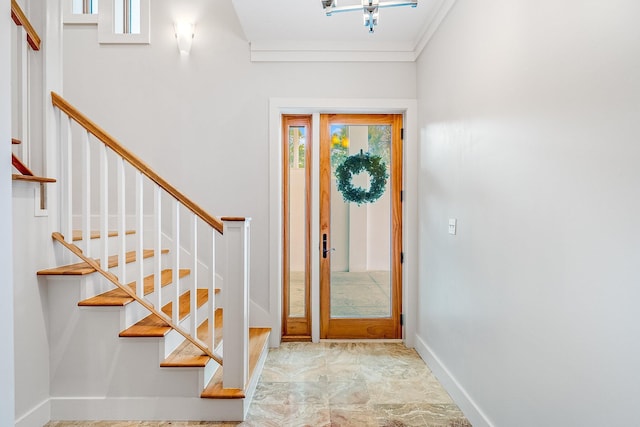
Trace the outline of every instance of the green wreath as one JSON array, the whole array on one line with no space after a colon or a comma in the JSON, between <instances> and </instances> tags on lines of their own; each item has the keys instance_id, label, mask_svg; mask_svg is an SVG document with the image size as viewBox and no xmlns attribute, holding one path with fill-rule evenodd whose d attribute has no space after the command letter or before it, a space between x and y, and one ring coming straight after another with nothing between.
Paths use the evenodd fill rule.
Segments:
<instances>
[{"instance_id":1,"label":"green wreath","mask_svg":"<svg viewBox=\"0 0 640 427\"><path fill-rule=\"evenodd\" d=\"M337 181L337 188L342 194L344 201L357 203L359 207L363 203L372 203L381 197L384 192L388 177L386 165L379 156L361 153L347 157L344 162L337 167L335 173ZM368 191L361 187L355 187L352 183L353 176L365 170L370 174L370 187Z\"/></svg>"}]
</instances>

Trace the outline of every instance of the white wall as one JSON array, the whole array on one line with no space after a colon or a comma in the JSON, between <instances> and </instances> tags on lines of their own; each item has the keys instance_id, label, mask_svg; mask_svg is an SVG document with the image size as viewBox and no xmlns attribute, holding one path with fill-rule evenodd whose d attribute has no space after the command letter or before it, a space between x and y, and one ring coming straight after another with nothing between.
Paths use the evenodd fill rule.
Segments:
<instances>
[{"instance_id":1,"label":"white wall","mask_svg":"<svg viewBox=\"0 0 640 427\"><path fill-rule=\"evenodd\" d=\"M34 183L14 182L13 187L13 229L21 231L13 233L15 324L15 376L16 420L20 421L25 420L25 424L17 425L30 426L40 425L49 420L48 400L49 396L49 349L48 326L47 287L52 285L44 279L36 276L36 271L56 265L52 259L53 242L51 238L51 228L47 217L34 217Z\"/></svg>"},{"instance_id":2,"label":"white wall","mask_svg":"<svg viewBox=\"0 0 640 427\"><path fill-rule=\"evenodd\" d=\"M415 94L415 63L378 63L374 65L361 63L250 63L248 46L229 0L213 2L205 0L180 1L154 0L151 5L151 45L133 46L97 45L95 26L65 26L64 73L65 97L87 114L206 210L215 215L238 215L252 217L252 300L269 311L268 264L269 239L280 238L268 234L269 218L268 107L270 98L365 98L370 96L372 87L376 87L375 98L413 98ZM180 58L173 34L173 22L180 16L189 16L197 23L191 56ZM379 76L394 76L382 84ZM327 83L326 75L339 76Z\"/></svg>"},{"instance_id":3,"label":"white wall","mask_svg":"<svg viewBox=\"0 0 640 427\"><path fill-rule=\"evenodd\" d=\"M420 349L476 426L567 426L638 425L637 402L640 395L640 309L639 269L640 261L640 79L640 3L631 0L589 1L459 0L420 57L417 69L420 135L420 270L418 338ZM458 235L447 234L447 218L458 218Z\"/></svg>"},{"instance_id":4,"label":"white wall","mask_svg":"<svg viewBox=\"0 0 640 427\"><path fill-rule=\"evenodd\" d=\"M20 427L43 426L49 419L49 351L47 295L47 281L36 276L37 271L55 265L51 235L55 220L56 184L48 184L48 206L51 210L51 216L36 216L34 192L38 187L35 183L17 182L11 183L12 202L6 205L13 211L13 219L0 222L9 226L11 231L5 234L12 237L5 240L12 255L13 280L8 282L12 284L14 314L15 354L15 404L10 423L0 425L15 425ZM52 109L48 95L49 90L60 90L60 47L56 39L60 37L60 9L58 3L44 0L31 0L27 2L20 2L31 22L42 39L41 51L27 50L30 72L28 136L30 147L30 166L35 173L56 177L55 164L45 164L45 157L55 158L56 150L45 147L50 143L52 132L51 122ZM2 409L0 417L6 413ZM26 35L21 31L21 38Z\"/></svg>"},{"instance_id":5,"label":"white wall","mask_svg":"<svg viewBox=\"0 0 640 427\"><path fill-rule=\"evenodd\" d=\"M11 186L7 184L11 179L11 166L9 161L11 147L8 142L11 137L11 55L10 45L12 20L11 21L10 0L0 0L0 142L1 157L6 160L0 163L0 179L3 184L0 188L0 231L3 236L11 236L12 207ZM0 354L0 426L13 426L15 412L14 377L14 337L13 324L14 320L13 299L13 293L12 260L11 239L0 239L0 268L3 284L0 288L0 324L4 325L0 329L0 340L3 344Z\"/></svg>"}]
</instances>

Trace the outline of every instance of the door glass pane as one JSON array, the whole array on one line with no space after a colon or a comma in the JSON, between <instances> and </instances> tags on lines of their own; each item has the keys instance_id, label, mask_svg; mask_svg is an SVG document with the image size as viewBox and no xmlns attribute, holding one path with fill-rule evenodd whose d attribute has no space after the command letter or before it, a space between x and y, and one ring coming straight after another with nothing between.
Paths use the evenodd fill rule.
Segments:
<instances>
[{"instance_id":1,"label":"door glass pane","mask_svg":"<svg viewBox=\"0 0 640 427\"><path fill-rule=\"evenodd\" d=\"M365 201L359 204L354 201L345 201L343 192L339 191L337 183L336 170L350 156L356 155L368 156L370 160L378 156L386 171L386 175L390 176L391 158L391 126L355 125L331 125L331 167L332 171L331 194L331 245L334 250L331 255L331 303L330 318L386 318L391 316L391 211L390 182L387 178L381 195L374 200ZM361 189L371 194L371 174L365 170L352 176L351 185L354 190Z\"/></svg>"},{"instance_id":2,"label":"door glass pane","mask_svg":"<svg viewBox=\"0 0 640 427\"><path fill-rule=\"evenodd\" d=\"M120 34L126 33L133 34L140 34L141 28L141 7L140 0L115 0L114 9L115 33ZM125 20L127 23L128 31L125 31Z\"/></svg>"},{"instance_id":3,"label":"door glass pane","mask_svg":"<svg viewBox=\"0 0 640 427\"><path fill-rule=\"evenodd\" d=\"M84 13L83 8L83 0L73 0L72 5L72 13L75 14L82 14Z\"/></svg>"},{"instance_id":4,"label":"door glass pane","mask_svg":"<svg viewBox=\"0 0 640 427\"><path fill-rule=\"evenodd\" d=\"M130 13L130 28L132 34L140 34L141 30L141 7L140 0L131 0Z\"/></svg>"},{"instance_id":5,"label":"door glass pane","mask_svg":"<svg viewBox=\"0 0 640 427\"><path fill-rule=\"evenodd\" d=\"M98 0L72 0L72 14L97 14L98 8Z\"/></svg>"},{"instance_id":6,"label":"door glass pane","mask_svg":"<svg viewBox=\"0 0 640 427\"><path fill-rule=\"evenodd\" d=\"M289 317L304 317L306 310L305 304L306 300L305 271L305 262L306 258L305 241L306 211L305 211L306 177L305 165L306 154L307 130L304 126L298 127L290 126L289 131L289 220L290 253L289 266L290 270L289 291Z\"/></svg>"}]
</instances>

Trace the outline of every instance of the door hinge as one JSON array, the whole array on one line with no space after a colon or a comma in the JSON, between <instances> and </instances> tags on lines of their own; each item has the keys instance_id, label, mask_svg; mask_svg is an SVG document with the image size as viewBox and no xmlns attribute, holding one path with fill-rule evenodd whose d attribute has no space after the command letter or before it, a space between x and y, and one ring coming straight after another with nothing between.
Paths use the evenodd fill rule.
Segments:
<instances>
[{"instance_id":1,"label":"door hinge","mask_svg":"<svg viewBox=\"0 0 640 427\"><path fill-rule=\"evenodd\" d=\"M401 132L399 133L401 133L400 138L401 136L401 140L404 140L404 128L401 128Z\"/></svg>"},{"instance_id":2,"label":"door hinge","mask_svg":"<svg viewBox=\"0 0 640 427\"><path fill-rule=\"evenodd\" d=\"M404 315L402 312L400 315L400 325L403 326L404 326Z\"/></svg>"},{"instance_id":3,"label":"door hinge","mask_svg":"<svg viewBox=\"0 0 640 427\"><path fill-rule=\"evenodd\" d=\"M400 261L402 265L404 262L404 252L401 252L400 257Z\"/></svg>"}]
</instances>

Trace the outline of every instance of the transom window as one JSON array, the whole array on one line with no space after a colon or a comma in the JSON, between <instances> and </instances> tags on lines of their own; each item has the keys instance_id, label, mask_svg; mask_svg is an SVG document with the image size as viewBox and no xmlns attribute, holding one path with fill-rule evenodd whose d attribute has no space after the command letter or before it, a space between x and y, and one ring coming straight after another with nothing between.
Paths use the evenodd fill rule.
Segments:
<instances>
[{"instance_id":1,"label":"transom window","mask_svg":"<svg viewBox=\"0 0 640 427\"><path fill-rule=\"evenodd\" d=\"M98 14L98 0L72 0L72 14Z\"/></svg>"}]
</instances>

